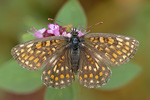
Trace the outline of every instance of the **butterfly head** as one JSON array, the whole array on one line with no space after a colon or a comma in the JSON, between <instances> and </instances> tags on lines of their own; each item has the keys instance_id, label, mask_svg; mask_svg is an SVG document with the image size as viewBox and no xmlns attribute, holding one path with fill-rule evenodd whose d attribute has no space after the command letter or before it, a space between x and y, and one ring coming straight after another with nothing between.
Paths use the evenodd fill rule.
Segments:
<instances>
[{"instance_id":1,"label":"butterfly head","mask_svg":"<svg viewBox=\"0 0 150 100\"><path fill-rule=\"evenodd\" d=\"M78 36L79 33L77 32L75 28L74 28L71 33L72 36Z\"/></svg>"}]
</instances>

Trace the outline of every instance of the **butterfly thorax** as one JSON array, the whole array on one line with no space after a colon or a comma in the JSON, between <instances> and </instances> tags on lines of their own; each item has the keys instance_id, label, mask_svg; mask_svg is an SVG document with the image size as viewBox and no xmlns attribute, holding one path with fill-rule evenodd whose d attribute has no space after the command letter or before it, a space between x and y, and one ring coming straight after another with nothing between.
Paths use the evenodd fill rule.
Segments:
<instances>
[{"instance_id":1,"label":"butterfly thorax","mask_svg":"<svg viewBox=\"0 0 150 100\"><path fill-rule=\"evenodd\" d=\"M78 32L74 31L72 31L71 35L72 33L72 35L70 39L71 45L70 54L71 52L71 61L72 69L74 73L77 73L79 64L79 59L80 51L79 46L80 40L78 36Z\"/></svg>"}]
</instances>

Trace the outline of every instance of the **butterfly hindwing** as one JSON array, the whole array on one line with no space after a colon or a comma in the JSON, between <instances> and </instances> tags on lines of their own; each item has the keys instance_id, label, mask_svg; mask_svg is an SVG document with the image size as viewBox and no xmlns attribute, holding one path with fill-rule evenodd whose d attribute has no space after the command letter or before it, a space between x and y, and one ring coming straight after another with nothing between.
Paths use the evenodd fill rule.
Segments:
<instances>
[{"instance_id":1,"label":"butterfly hindwing","mask_svg":"<svg viewBox=\"0 0 150 100\"><path fill-rule=\"evenodd\" d=\"M101 55L101 57L105 59L108 62L114 66L118 66L125 63L131 59L134 55L136 52L138 45L138 41L136 39L129 37L121 35L112 34L106 33L89 33L91 34L87 34L83 36L83 38L85 42L85 44L87 44L91 47L95 48L97 53Z\"/></svg>"},{"instance_id":2,"label":"butterfly hindwing","mask_svg":"<svg viewBox=\"0 0 150 100\"><path fill-rule=\"evenodd\" d=\"M23 67L30 70L38 70L46 64L52 54L61 48L66 45L66 38L61 36L52 36L54 37L49 37L45 38L37 39L26 42L22 44L20 44L14 47L11 51L12 54L15 60Z\"/></svg>"},{"instance_id":3,"label":"butterfly hindwing","mask_svg":"<svg viewBox=\"0 0 150 100\"><path fill-rule=\"evenodd\" d=\"M70 51L69 50L71 49L66 48L56 54L54 55L53 56L47 64L44 69L42 75L42 80L46 86L52 87L55 88L63 88L68 86L72 84L73 83L75 78L71 67Z\"/></svg>"},{"instance_id":4,"label":"butterfly hindwing","mask_svg":"<svg viewBox=\"0 0 150 100\"><path fill-rule=\"evenodd\" d=\"M88 45L86 45L82 44L81 47L80 59L79 66L79 71L78 80L80 84L86 87L91 88L96 88L101 86L106 83L107 83L107 82L110 77L111 73L111 71L107 65L103 60L100 55L96 53L94 49L88 47Z\"/></svg>"}]
</instances>

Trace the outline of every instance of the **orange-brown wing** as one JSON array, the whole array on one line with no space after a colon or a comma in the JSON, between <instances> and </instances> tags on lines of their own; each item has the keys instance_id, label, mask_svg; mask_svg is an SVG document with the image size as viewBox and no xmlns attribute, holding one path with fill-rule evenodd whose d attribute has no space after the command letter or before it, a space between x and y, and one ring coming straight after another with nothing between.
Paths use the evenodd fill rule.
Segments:
<instances>
[{"instance_id":1,"label":"orange-brown wing","mask_svg":"<svg viewBox=\"0 0 150 100\"><path fill-rule=\"evenodd\" d=\"M70 85L74 82L75 78L71 67L70 50L69 48L65 48L61 50L56 54L54 55L53 56L49 61L45 67L42 74L42 80L46 86L52 87L55 88L62 88L66 87Z\"/></svg>"},{"instance_id":2,"label":"orange-brown wing","mask_svg":"<svg viewBox=\"0 0 150 100\"><path fill-rule=\"evenodd\" d=\"M81 51L80 56L79 71L78 80L80 84L86 87L91 88L96 88L102 86L102 85L107 83L111 75L111 71L107 64L105 62L100 55L96 53L94 48L89 48L89 46L87 45L81 44Z\"/></svg>"},{"instance_id":3,"label":"orange-brown wing","mask_svg":"<svg viewBox=\"0 0 150 100\"><path fill-rule=\"evenodd\" d=\"M84 44L89 45L89 47L94 48L98 54L108 62L114 66L118 66L127 62L133 57L136 52L138 45L139 44L137 40L133 38L121 35L112 34L104 33L89 33L91 34L87 34L82 37L85 41Z\"/></svg>"},{"instance_id":4,"label":"orange-brown wing","mask_svg":"<svg viewBox=\"0 0 150 100\"><path fill-rule=\"evenodd\" d=\"M12 47L11 53L16 61L23 67L29 70L38 70L44 66L49 60L52 55L53 54L58 51L59 51L59 49L63 47L67 44L66 41L67 38L66 37L56 36L52 36L50 37L44 38L32 40L18 45L13 48Z\"/></svg>"}]
</instances>

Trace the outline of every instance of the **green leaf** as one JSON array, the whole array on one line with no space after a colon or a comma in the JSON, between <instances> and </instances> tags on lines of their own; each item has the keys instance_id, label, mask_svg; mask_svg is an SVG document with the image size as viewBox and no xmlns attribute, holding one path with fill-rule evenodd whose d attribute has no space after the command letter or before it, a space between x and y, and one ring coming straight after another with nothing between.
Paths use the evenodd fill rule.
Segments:
<instances>
[{"instance_id":1,"label":"green leaf","mask_svg":"<svg viewBox=\"0 0 150 100\"><path fill-rule=\"evenodd\" d=\"M69 1L61 8L56 17L57 20L62 22L66 24L73 24L75 28L76 26L76 29L79 25L80 24L85 27L86 27L87 23L86 15L85 14L81 6L77 0L71 0Z\"/></svg>"},{"instance_id":2,"label":"green leaf","mask_svg":"<svg viewBox=\"0 0 150 100\"><path fill-rule=\"evenodd\" d=\"M109 81L106 85L104 85L100 88L98 89L104 89L108 90L117 89L124 86L133 80L134 80L135 76L136 78L138 74L139 75L141 71L141 67L139 65L132 63L129 62L129 63L123 65L115 68L111 68L112 72L112 75Z\"/></svg>"},{"instance_id":3,"label":"green leaf","mask_svg":"<svg viewBox=\"0 0 150 100\"><path fill-rule=\"evenodd\" d=\"M6 90L11 91L17 93L25 93L32 92L38 89L42 86L41 77L42 72L40 71L30 71L23 68L19 66L19 65L15 60L11 60L7 62L1 66L0 71L0 79L1 79L0 83L0 87Z\"/></svg>"},{"instance_id":4,"label":"green leaf","mask_svg":"<svg viewBox=\"0 0 150 100\"><path fill-rule=\"evenodd\" d=\"M45 98L45 100L78 100L79 94L79 86L76 80L71 86L61 89L49 88L47 88Z\"/></svg>"}]
</instances>

